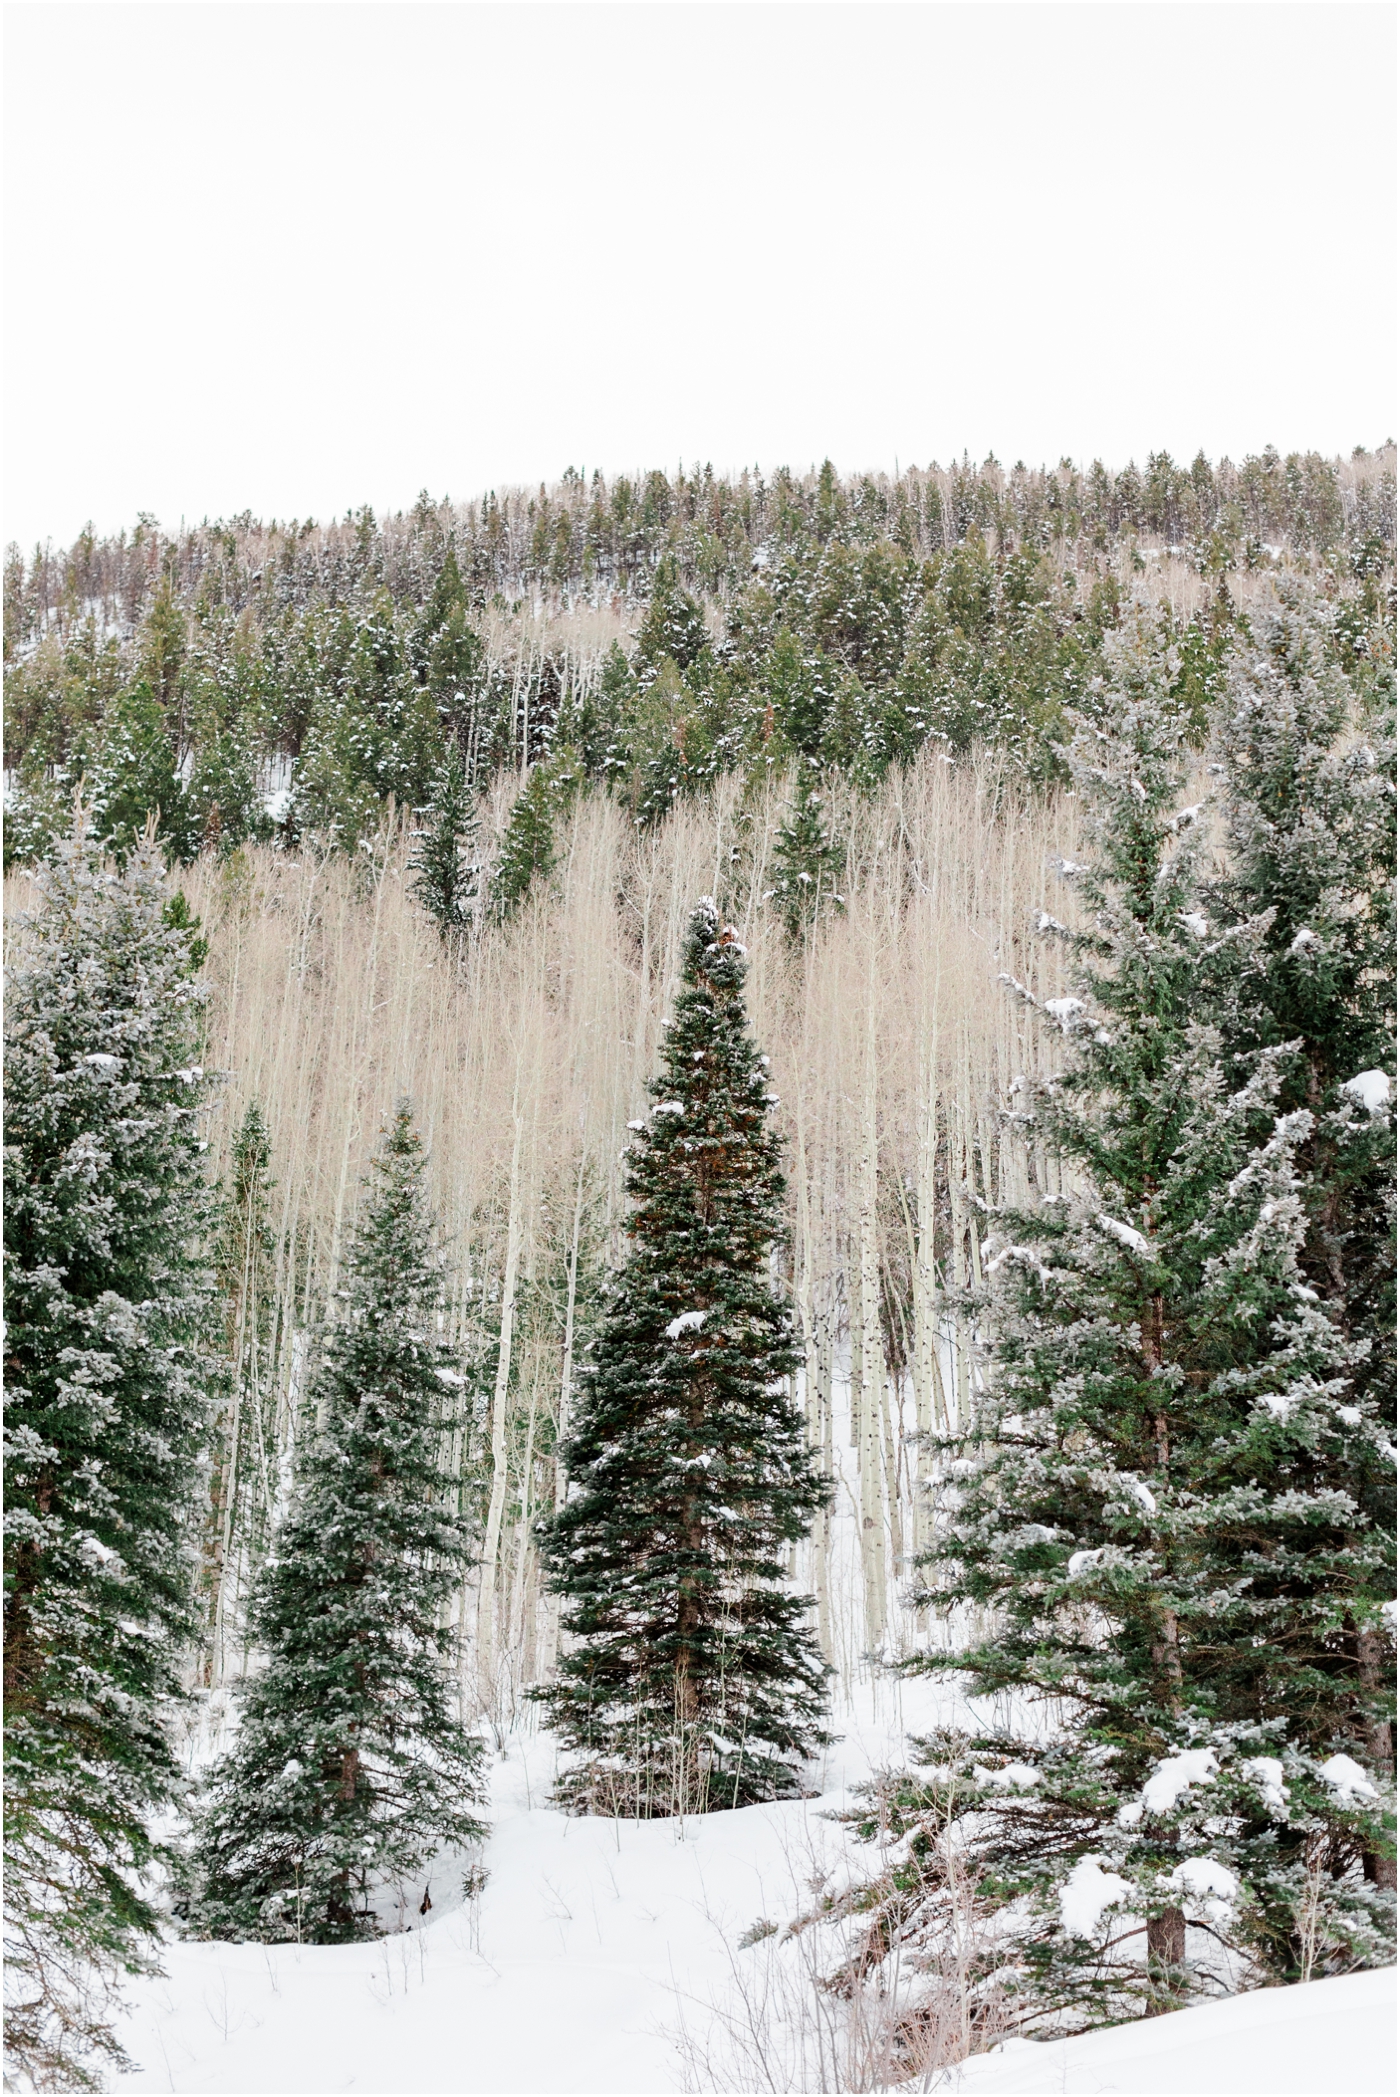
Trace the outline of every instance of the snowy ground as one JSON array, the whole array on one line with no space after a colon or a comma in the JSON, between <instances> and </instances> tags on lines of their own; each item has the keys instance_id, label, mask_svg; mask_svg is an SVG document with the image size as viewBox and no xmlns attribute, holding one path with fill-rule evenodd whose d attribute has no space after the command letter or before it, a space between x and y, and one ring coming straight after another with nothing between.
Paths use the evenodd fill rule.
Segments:
<instances>
[{"instance_id":1,"label":"snowy ground","mask_svg":"<svg viewBox=\"0 0 1400 2097\"><path fill-rule=\"evenodd\" d=\"M934 1721L932 1698L882 1683L858 1711L836 1714L843 1740L829 1756L820 1800L648 1823L570 1818L544 1805L556 1764L548 1737L516 1738L494 1772L486 1889L476 1902L453 1907L449 1886L435 1882L428 1923L371 1945L337 1948L171 1943L165 1951L167 1978L133 1985L122 2041L141 2069L116 2087L191 2092L662 2092L688 2086L681 2024L705 2031L710 2000L729 1986L739 1937L761 1916L783 1924L810 1900L809 1879L841 1859L845 1835L822 1817L873 1764L897 1755L905 1732Z\"/></svg>"},{"instance_id":2,"label":"snowy ground","mask_svg":"<svg viewBox=\"0 0 1400 2097\"><path fill-rule=\"evenodd\" d=\"M829 1753L822 1799L653 1824L570 1819L545 1805L555 1754L547 1737L516 1738L494 1772L487 1889L463 1906L440 1875L426 1923L373 1945L335 1948L170 1944L166 1979L134 1985L122 2039L140 2069L117 2088L187 2092L668 2092L709 2086L702 2057L716 2058L714 2005L736 2001L736 1976L762 1973L772 1948L740 1949L739 1939L760 1917L782 1924L809 1902L813 1877L843 1867L846 1836L823 1817L873 1765L898 1756L903 1737L947 1713L946 1691L884 1683L835 1719L844 1740ZM984 2092L1163 2092L1325 2097L1393 2088L1393 1971L1257 1995L1050 2047L1018 2043L967 2065L946 2087ZM753 2072L719 2086L757 2086Z\"/></svg>"},{"instance_id":3,"label":"snowy ground","mask_svg":"<svg viewBox=\"0 0 1400 2097\"><path fill-rule=\"evenodd\" d=\"M1112 2093L1132 2093L1132 2097L1362 2097L1395 2090L1395 1968L1256 1993L1145 2022L1040 2046L1020 2040L964 2065L953 2086L971 2097L1017 2092L1021 2096L1112 2097Z\"/></svg>"}]
</instances>

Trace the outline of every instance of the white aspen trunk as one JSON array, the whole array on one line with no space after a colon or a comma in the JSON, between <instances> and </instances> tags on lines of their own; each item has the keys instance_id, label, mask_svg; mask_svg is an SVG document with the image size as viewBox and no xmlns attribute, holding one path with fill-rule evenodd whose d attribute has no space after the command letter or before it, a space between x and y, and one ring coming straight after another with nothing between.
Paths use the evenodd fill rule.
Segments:
<instances>
[{"instance_id":1,"label":"white aspen trunk","mask_svg":"<svg viewBox=\"0 0 1400 2097\"><path fill-rule=\"evenodd\" d=\"M556 1514L563 1508L567 1492L567 1477L559 1453L559 1446L569 1431L572 1391L578 1263L586 1163L586 1154L581 1148L567 1274L564 1331L554 1460L553 1509ZM551 1675L557 1662L560 1631L560 1598L550 1593L546 1602L546 1613L540 1653L541 1676Z\"/></svg>"},{"instance_id":2,"label":"white aspen trunk","mask_svg":"<svg viewBox=\"0 0 1400 2097\"><path fill-rule=\"evenodd\" d=\"M538 1361L532 1373L520 1483L520 1516L515 1528L511 1599L508 1620L510 1631L510 1650L506 1657L508 1678L511 1688L511 1708L514 1715L516 1694L523 1684L534 1679L533 1667L536 1642L535 1602L538 1594L533 1576L535 1556L532 1529L534 1505L533 1484L534 1451L539 1410Z\"/></svg>"},{"instance_id":3,"label":"white aspen trunk","mask_svg":"<svg viewBox=\"0 0 1400 2097\"><path fill-rule=\"evenodd\" d=\"M860 1481L860 1531L867 1648L875 1651L883 1640L887 1618L886 1579L886 1521L882 1501L884 1386L884 1365L880 1323L879 1270L876 1208L877 1184L877 1136L873 1051L867 1063L864 1139L860 1164L860 1193L857 1292L860 1309L859 1361L860 1393L857 1449ZM853 1348L853 1386L856 1362Z\"/></svg>"},{"instance_id":4,"label":"white aspen trunk","mask_svg":"<svg viewBox=\"0 0 1400 2097\"><path fill-rule=\"evenodd\" d=\"M477 1616L477 1662L478 1692L484 1704L495 1714L497 1565L508 1480L506 1433L514 1311L522 1233L520 1209L520 1160L523 1123L517 1112L510 1172L507 1242L503 1282L498 1357L491 1415L492 1482L483 1548Z\"/></svg>"},{"instance_id":5,"label":"white aspen trunk","mask_svg":"<svg viewBox=\"0 0 1400 2097\"><path fill-rule=\"evenodd\" d=\"M825 1476L830 1476L830 1460L823 1461L830 1439L829 1390L824 1386L820 1340L814 1297L814 1252L805 1121L799 1116L797 1127L797 1297L803 1344L804 1403L809 1445L817 1453ZM824 1509L814 1517L810 1540L814 1595L816 1602L818 1643L825 1659L830 1660L829 1515Z\"/></svg>"},{"instance_id":6,"label":"white aspen trunk","mask_svg":"<svg viewBox=\"0 0 1400 2097\"><path fill-rule=\"evenodd\" d=\"M836 1657L830 1590L830 1567L832 1532L831 1510L822 1510L814 1530L814 1583L817 1607L819 1640L824 1657L834 1665ZM818 1371L820 1382L819 1402L822 1434L822 1471L829 1481L834 1479L833 1418L834 1340L829 1325L822 1336Z\"/></svg>"}]
</instances>

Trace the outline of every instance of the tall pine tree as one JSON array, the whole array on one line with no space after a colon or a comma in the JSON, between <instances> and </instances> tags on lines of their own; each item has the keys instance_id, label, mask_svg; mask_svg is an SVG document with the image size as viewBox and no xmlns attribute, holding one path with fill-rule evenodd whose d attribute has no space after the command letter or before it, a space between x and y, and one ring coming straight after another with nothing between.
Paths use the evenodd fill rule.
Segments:
<instances>
[{"instance_id":1,"label":"tall pine tree","mask_svg":"<svg viewBox=\"0 0 1400 2097\"><path fill-rule=\"evenodd\" d=\"M1223 1023L1226 1046L1244 1058L1263 1045L1280 1052L1280 1106L1308 1113L1312 1123L1298 1151L1305 1222L1299 1266L1342 1336L1365 1348L1352 1377L1382 1419L1395 1420L1395 1244L1396 810L1394 713L1378 718L1333 661L1331 607L1287 605L1256 616L1230 663L1225 697L1216 712L1214 742L1231 851L1211 905L1224 918L1267 911L1257 967L1239 974ZM1356 1658L1356 1733L1361 1757L1388 1780L1395 1772L1392 1642L1375 1597L1350 1609L1343 1633ZM1379 1465L1370 1472L1367 1513L1393 1525L1393 1474ZM1366 1857L1367 1874L1393 1887L1395 1859L1377 1852Z\"/></svg>"},{"instance_id":2,"label":"tall pine tree","mask_svg":"<svg viewBox=\"0 0 1400 2097\"><path fill-rule=\"evenodd\" d=\"M630 1252L614 1286L563 1449L570 1497L541 1533L568 1640L558 1679L541 1693L555 1730L581 1757L560 1788L570 1804L647 1815L714 1809L796 1792L801 1761L820 1743L825 1671L805 1623L810 1600L785 1590L784 1551L805 1534L825 1495L786 1383L796 1365L790 1321L769 1280L768 1255L780 1233L783 1186L764 1063L746 1032L744 950L707 898L693 914L649 1122L635 1124L628 1179Z\"/></svg>"},{"instance_id":3,"label":"tall pine tree","mask_svg":"<svg viewBox=\"0 0 1400 2097\"><path fill-rule=\"evenodd\" d=\"M443 1453L446 1396L458 1379L437 1324L443 1289L424 1198L422 1152L403 1104L371 1169L363 1211L348 1258L343 1321L331 1331L313 1394L322 1422L303 1461L298 1490L255 1599L250 1627L268 1662L244 1687L239 1732L212 1778L198 1818L188 1905L193 1927L213 1937L339 1943L377 1936L386 1892L427 1870L440 1847L478 1841L481 1747L451 1714L443 1616L468 1551Z\"/></svg>"},{"instance_id":4,"label":"tall pine tree","mask_svg":"<svg viewBox=\"0 0 1400 2097\"><path fill-rule=\"evenodd\" d=\"M1317 1125L1309 1109L1279 1112L1289 1055L1272 1045L1226 1057L1218 1019L1235 1008L1239 978L1264 966L1269 913L1211 922L1194 808L1182 808L1186 724L1150 676L1076 741L1076 779L1088 803L1093 863L1067 870L1084 892L1075 994L1043 1009L1066 1036L1066 1072L1031 1096L1032 1127L1063 1167L1066 1192L998 1219L977 1319L993 1337L987 1383L964 1434L944 1441L938 1531L922 1599L936 1611L974 1604L987 1628L965 1651L930 1651L922 1666L958 1672L972 1693L1018 1700L1026 1721L923 1743L926 1772L893 1780L865 1821L892 1845L888 1870L852 1902L872 1919L860 1957L940 1961L966 1898L996 1918L981 1975L1027 2030L1169 2008L1197 1989L1315 1976L1390 1959L1391 1901L1366 1861L1393 1851L1387 1775L1367 1754L1361 1662L1347 1625L1375 1622L1393 1583L1393 1531L1378 1518L1388 1450L1359 1344L1338 1327L1303 1275L1309 1201L1300 1161ZM1037 1742L1037 1704L1058 1716Z\"/></svg>"},{"instance_id":5,"label":"tall pine tree","mask_svg":"<svg viewBox=\"0 0 1400 2097\"><path fill-rule=\"evenodd\" d=\"M824 914L844 910L844 898L837 887L845 869L846 855L835 841L825 820L813 765L803 760L798 765L795 799L782 825L774 848L775 882L772 896L791 938L800 940Z\"/></svg>"},{"instance_id":6,"label":"tall pine tree","mask_svg":"<svg viewBox=\"0 0 1400 2097\"><path fill-rule=\"evenodd\" d=\"M194 1628L193 1518L210 1374L208 1234L213 1223L198 1128L205 1088L198 1062L202 990L194 979L189 914L168 907L149 829L117 873L83 833L81 814L75 834L41 874L41 910L18 934L21 957L9 981L5 1040L6 1518L4 1611L6 2046L15 2071L38 2088L96 2087L98 2060L123 2061L108 2027L121 1972L153 1971L156 1922L145 1879L160 1852L149 1825L178 1798L181 1781L163 1722L182 1695L182 1662Z\"/></svg>"},{"instance_id":7,"label":"tall pine tree","mask_svg":"<svg viewBox=\"0 0 1400 2097\"><path fill-rule=\"evenodd\" d=\"M410 865L415 893L437 927L445 945L469 931L476 908L480 869L474 855L478 820L460 749L454 740L447 762L435 780L432 798L421 828L416 831Z\"/></svg>"},{"instance_id":8,"label":"tall pine tree","mask_svg":"<svg viewBox=\"0 0 1400 2097\"><path fill-rule=\"evenodd\" d=\"M225 1327L220 1398L215 1421L201 1575L204 1614L203 1683L210 1688L224 1679L231 1644L242 1635L236 1604L248 1567L259 1564L267 1549L276 1493L276 1359L278 1307L275 1285L275 1240L269 1217L271 1138L258 1100L249 1103L233 1141L216 1266Z\"/></svg>"},{"instance_id":9,"label":"tall pine tree","mask_svg":"<svg viewBox=\"0 0 1400 2097\"><path fill-rule=\"evenodd\" d=\"M563 749L533 766L508 820L492 875L491 904L497 922L506 922L522 904L536 875L547 881L557 861L556 824L569 813L580 783L579 769L571 750Z\"/></svg>"}]
</instances>

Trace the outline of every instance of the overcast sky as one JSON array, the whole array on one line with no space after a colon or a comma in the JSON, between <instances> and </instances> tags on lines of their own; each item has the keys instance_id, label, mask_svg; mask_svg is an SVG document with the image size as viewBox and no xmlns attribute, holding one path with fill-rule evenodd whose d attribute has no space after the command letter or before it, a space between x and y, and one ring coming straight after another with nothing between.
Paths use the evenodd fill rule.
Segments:
<instances>
[{"instance_id":1,"label":"overcast sky","mask_svg":"<svg viewBox=\"0 0 1400 2097\"><path fill-rule=\"evenodd\" d=\"M87 519L110 531L149 511L165 525L240 512L301 518L556 477L566 468L837 462L844 471L995 454L1005 462L1229 453L1379 443L1395 430L1395 15L1391 6L1320 5L23 5L6 8L5 538L71 540Z\"/></svg>"}]
</instances>

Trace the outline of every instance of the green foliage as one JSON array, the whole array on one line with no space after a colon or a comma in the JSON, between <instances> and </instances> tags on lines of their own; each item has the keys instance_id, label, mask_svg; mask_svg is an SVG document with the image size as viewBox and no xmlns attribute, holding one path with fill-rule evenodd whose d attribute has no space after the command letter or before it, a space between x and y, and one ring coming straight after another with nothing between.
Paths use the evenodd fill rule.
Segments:
<instances>
[{"instance_id":1,"label":"green foliage","mask_svg":"<svg viewBox=\"0 0 1400 2097\"><path fill-rule=\"evenodd\" d=\"M807 764L798 765L794 801L780 828L774 851L775 880L772 898L782 915L790 937L800 939L828 912L844 909L844 899L837 886L844 876L847 855L833 839L824 818L813 767Z\"/></svg>"},{"instance_id":2,"label":"green foliage","mask_svg":"<svg viewBox=\"0 0 1400 2097\"><path fill-rule=\"evenodd\" d=\"M175 756L162 711L149 685L142 682L119 694L107 716L84 791L96 835L120 861L132 851L150 819L155 819L155 832L177 860L192 858L194 849L184 791L177 773Z\"/></svg>"},{"instance_id":3,"label":"green foliage","mask_svg":"<svg viewBox=\"0 0 1400 2097\"><path fill-rule=\"evenodd\" d=\"M760 687L773 710L777 725L794 751L803 757L814 758L821 748L838 676L836 666L818 649L806 649L788 626L780 626L759 672Z\"/></svg>"},{"instance_id":4,"label":"green foliage","mask_svg":"<svg viewBox=\"0 0 1400 2097\"><path fill-rule=\"evenodd\" d=\"M826 1496L785 1383L796 1365L789 1317L772 1292L766 1261L780 1227L783 1186L763 1063L745 1031L743 950L707 900L694 913L649 1123L637 1125L628 1174L630 1251L610 1296L563 1453L570 1497L540 1532L554 1591L562 1595L569 1641L557 1680L538 1693L557 1732L580 1757L561 1780L561 1796L572 1805L650 1814L714 1809L795 1792L802 1760L819 1742L825 1671L804 1622L810 1599L785 1592L782 1553L803 1534Z\"/></svg>"},{"instance_id":5,"label":"green foliage","mask_svg":"<svg viewBox=\"0 0 1400 2097\"><path fill-rule=\"evenodd\" d=\"M396 1897L401 1913L410 1883L444 1846L478 1841L481 1745L453 1718L443 1606L460 1581L469 1546L442 1453L445 1395L459 1377L437 1328L443 1285L425 1204L422 1150L403 1104L374 1162L346 1268L343 1321L330 1330L313 1396L321 1423L303 1457L297 1492L256 1595L250 1627L268 1662L243 1685L241 1722L232 1747L211 1777L198 1819L186 1902L193 1927L204 1935L268 1941L349 1942L379 1935L383 1903Z\"/></svg>"},{"instance_id":6,"label":"green foliage","mask_svg":"<svg viewBox=\"0 0 1400 2097\"><path fill-rule=\"evenodd\" d=\"M536 875L547 881L557 861L557 825L568 816L580 782L578 765L571 750L564 749L534 767L513 807L502 840L491 883L491 907L497 922L505 922L519 909Z\"/></svg>"},{"instance_id":7,"label":"green foliage","mask_svg":"<svg viewBox=\"0 0 1400 2097\"><path fill-rule=\"evenodd\" d=\"M259 1101L250 1100L233 1141L215 1259L224 1331L200 1575L206 1687L223 1675L230 1638L246 1628L229 1617L239 1562L259 1565L266 1552L276 1492L276 1343L275 1245L269 1211L273 1183L270 1173L271 1139Z\"/></svg>"},{"instance_id":8,"label":"green foliage","mask_svg":"<svg viewBox=\"0 0 1400 2097\"><path fill-rule=\"evenodd\" d=\"M296 775L292 818L296 829L316 831L344 847L353 847L376 826L382 802L392 796L402 808L425 808L446 756L442 720L433 692L417 678L391 600L382 592L353 623L343 622L332 638L334 682L317 695Z\"/></svg>"},{"instance_id":9,"label":"green foliage","mask_svg":"<svg viewBox=\"0 0 1400 2097\"><path fill-rule=\"evenodd\" d=\"M165 904L162 915L163 921L167 926L182 933L188 942L188 964L191 974L198 974L208 957L209 943L207 939L199 936L201 920L190 911L187 899L182 890L177 890Z\"/></svg>"},{"instance_id":10,"label":"green foliage","mask_svg":"<svg viewBox=\"0 0 1400 2097\"><path fill-rule=\"evenodd\" d=\"M5 1251L7 1267L5 1665L7 2043L16 2071L41 2087L96 2086L96 2056L123 2064L107 2023L120 1973L154 1970L157 1919L150 1902L151 1871L163 1853L150 1824L178 1801L181 1785L164 1722L181 1697L186 1644L195 1631L190 1520L211 1381L210 1278L202 1247L212 1223L198 1126L206 1089L197 1057L200 1003L188 918L165 902L159 856L138 841L120 873L78 832L41 875L42 903L10 981L6 1013Z\"/></svg>"},{"instance_id":11,"label":"green foliage","mask_svg":"<svg viewBox=\"0 0 1400 2097\"><path fill-rule=\"evenodd\" d=\"M977 1317L993 1337L993 1367L964 1434L945 1438L942 1502L923 1598L935 1610L975 1604L988 1628L966 1651L931 1650L917 1666L958 1669L975 1693L1056 1701L1064 1720L1043 1752L991 1733L948 1747L949 1767L905 1786L911 1847L868 1898L901 1942L939 1931L953 1825L979 1901L1025 1904L998 1952L1029 2023L1066 2012L1083 2021L1164 2007L1212 1981L1219 1939L1256 1979L1295 1979L1387 1958L1393 1858L1389 1747L1376 1728L1389 1689L1380 1613L1394 1586L1390 1460L1364 1338L1305 1281L1317 1112L1286 1097L1297 1048L1239 1029L1268 974L1274 912L1243 811L1235 815L1231 880L1212 885L1199 845L1199 807L1182 807L1190 724L1167 692L1169 667L1141 634L1115 651L1115 688L1077 737L1072 758L1094 858L1065 872L1083 891L1083 931L1071 934L1077 992L1043 1012L1065 1034L1065 1074L1024 1097L1019 1122L1062 1167L1068 1192L996 1218ZM1327 810L1322 783L1346 758L1299 764L1305 740L1274 718L1283 692L1274 680L1267 706L1236 700L1236 729L1264 739L1298 821L1285 856L1297 862ZM1118 1882L1088 1928L1075 1925L1077 1894L1104 1869ZM975 1773L989 1752L1023 1770L998 1781Z\"/></svg>"},{"instance_id":12,"label":"green foliage","mask_svg":"<svg viewBox=\"0 0 1400 2097\"><path fill-rule=\"evenodd\" d=\"M681 587L675 562L664 558L658 565L647 613L638 631L635 648L634 667L643 689L669 660L682 675L691 669L710 642L700 604Z\"/></svg>"},{"instance_id":13,"label":"green foliage","mask_svg":"<svg viewBox=\"0 0 1400 2097\"><path fill-rule=\"evenodd\" d=\"M200 849L227 856L250 837L267 837L271 828L261 811L256 788L255 766L249 751L232 732L215 735L197 748L184 794L183 813L185 836L192 852Z\"/></svg>"},{"instance_id":14,"label":"green foliage","mask_svg":"<svg viewBox=\"0 0 1400 2097\"><path fill-rule=\"evenodd\" d=\"M1303 1274L1344 1332L1366 1341L1371 1350L1364 1376L1383 1417L1393 1417L1395 1388L1394 1121L1396 989L1394 716L1361 714L1348 681L1330 659L1330 622L1322 607L1289 607L1255 619L1230 660L1228 686L1217 709L1214 743L1231 853L1211 903L1221 921L1266 912L1256 967L1240 975L1224 1021L1226 1043L1241 1058L1266 1047L1279 1055L1281 1109L1309 1114L1312 1124L1298 1151L1307 1226L1299 1256Z\"/></svg>"},{"instance_id":15,"label":"green foliage","mask_svg":"<svg viewBox=\"0 0 1400 2097\"><path fill-rule=\"evenodd\" d=\"M1032 781L1063 779L1067 707L1093 710L1105 641L1133 605L1151 612L1180 655L1171 691L1202 735L1236 625L1229 575L1285 563L1335 604L1328 650L1350 680L1380 696L1394 685L1394 473L1388 456L1349 467L1269 452L1238 465L1151 455L1144 470L1004 469L996 462L842 481L829 460L813 475L593 478L457 509L422 499L409 516L379 525L368 510L333 527L213 525L166 539L144 520L127 540L99 542L85 533L67 555L7 567L6 757L15 779L6 860L39 858L63 828L79 778L100 768L123 836L157 804L175 856L266 834L252 788L264 761L293 761L293 796L281 842L309 833L351 850L378 828L386 801L422 811L453 740L474 788L495 769L527 767L568 745L587 777L613 780L644 823L725 773L806 754L868 787L935 737L955 756L990 747ZM518 633L490 663L474 617L488 599L508 620L543 602L642 605L635 645L615 644L601 666ZM1191 619L1170 610L1153 556L1165 551L1212 580L1212 599ZM182 811L148 732L157 718L186 787ZM120 638L102 628L92 605L122 606ZM140 688L155 716L121 724Z\"/></svg>"},{"instance_id":16,"label":"green foliage","mask_svg":"<svg viewBox=\"0 0 1400 2097\"><path fill-rule=\"evenodd\" d=\"M415 894L436 925L444 944L464 933L472 924L478 896L480 868L474 855L479 824L460 751L454 742L446 764L435 783L423 826L416 832L410 868Z\"/></svg>"}]
</instances>

